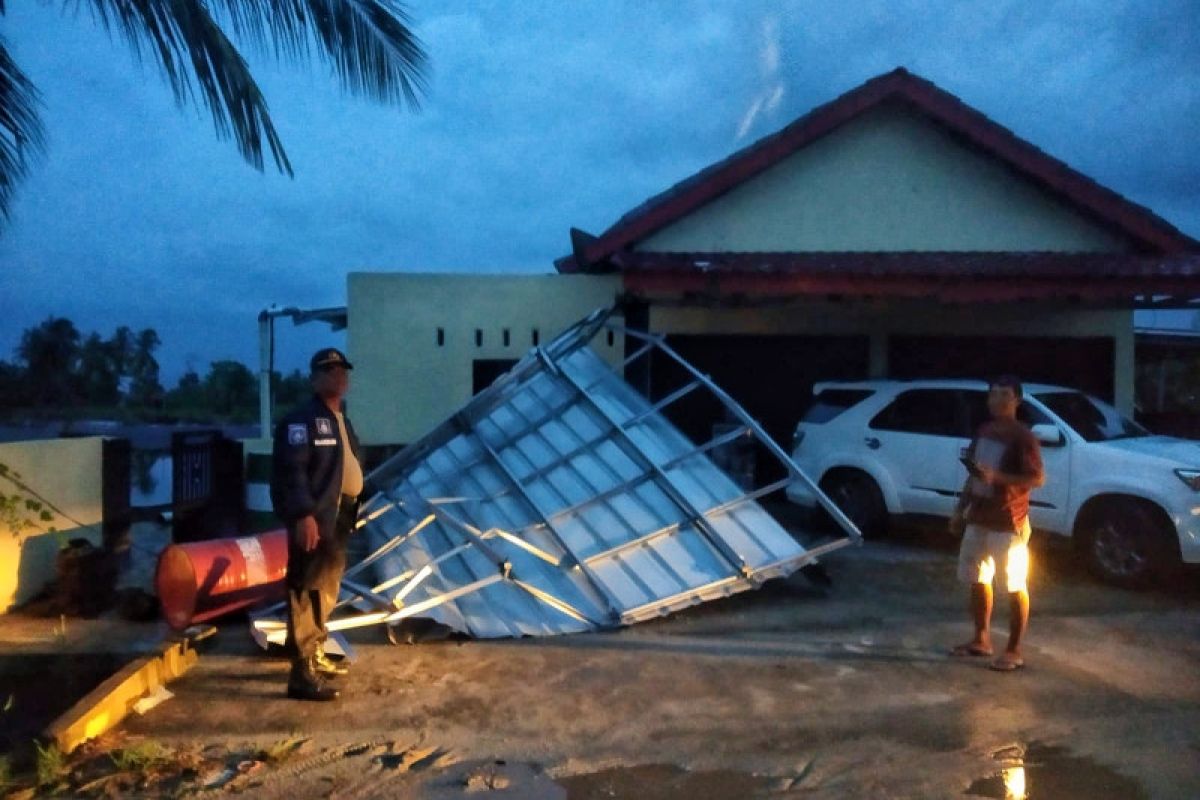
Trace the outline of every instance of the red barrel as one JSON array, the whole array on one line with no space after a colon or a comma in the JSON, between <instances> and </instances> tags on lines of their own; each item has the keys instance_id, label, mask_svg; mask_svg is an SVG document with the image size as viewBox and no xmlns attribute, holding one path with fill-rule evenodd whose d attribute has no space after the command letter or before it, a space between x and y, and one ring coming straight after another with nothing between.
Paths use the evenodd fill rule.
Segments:
<instances>
[{"instance_id":1,"label":"red barrel","mask_svg":"<svg viewBox=\"0 0 1200 800\"><path fill-rule=\"evenodd\" d=\"M193 623L206 621L259 602L277 599L283 597L287 560L287 534L285 530L274 530L250 537L221 539L169 545L162 553L157 564L155 583L165 618L173 629L181 630Z\"/></svg>"}]
</instances>

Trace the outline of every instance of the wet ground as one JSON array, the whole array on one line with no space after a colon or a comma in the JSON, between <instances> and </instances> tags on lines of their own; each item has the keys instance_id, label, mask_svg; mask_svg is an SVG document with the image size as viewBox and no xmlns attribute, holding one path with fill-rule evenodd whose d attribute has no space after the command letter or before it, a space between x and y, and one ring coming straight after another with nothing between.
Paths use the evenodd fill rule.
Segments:
<instances>
[{"instance_id":1,"label":"wet ground","mask_svg":"<svg viewBox=\"0 0 1200 800\"><path fill-rule=\"evenodd\" d=\"M1008 675L988 671L986 659L948 659L947 648L968 635L964 591L954 583L954 541L936 532L905 531L887 541L837 552L824 560L829 586L800 577L613 633L514 641L429 641L393 647L378 630L364 629L353 636L358 657L337 704L301 704L282 697L287 663L256 651L242 622L226 624L194 670L171 687L176 697L122 726L121 734L207 757L194 782L209 774L214 794L238 790L254 797L573 798L877 797L1200 798L1200 588L1194 571L1170 588L1137 594L1101 586L1077 568L1068 551L1036 548L1032 581L1033 613L1024 669ZM247 758L293 739L304 744L288 761ZM996 644L1003 645L1007 610L997 604ZM211 777L213 765L225 764L226 777Z\"/></svg>"}]
</instances>

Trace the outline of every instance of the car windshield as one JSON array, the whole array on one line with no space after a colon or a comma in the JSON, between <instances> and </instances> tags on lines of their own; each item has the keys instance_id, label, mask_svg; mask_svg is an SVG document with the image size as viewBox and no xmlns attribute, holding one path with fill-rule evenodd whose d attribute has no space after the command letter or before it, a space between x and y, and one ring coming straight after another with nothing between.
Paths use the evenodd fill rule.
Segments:
<instances>
[{"instance_id":1,"label":"car windshield","mask_svg":"<svg viewBox=\"0 0 1200 800\"><path fill-rule=\"evenodd\" d=\"M1116 409L1101 401L1079 392L1062 391L1035 394L1036 398L1065 422L1087 441L1092 442L1144 436L1150 435L1148 431L1138 424L1121 415Z\"/></svg>"}]
</instances>

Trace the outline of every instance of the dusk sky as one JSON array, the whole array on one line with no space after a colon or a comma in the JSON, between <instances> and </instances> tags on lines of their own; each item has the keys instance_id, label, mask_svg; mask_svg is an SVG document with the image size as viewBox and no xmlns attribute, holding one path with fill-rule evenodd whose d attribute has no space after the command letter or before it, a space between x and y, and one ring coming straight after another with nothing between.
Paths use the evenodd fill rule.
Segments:
<instances>
[{"instance_id":1,"label":"dusk sky","mask_svg":"<svg viewBox=\"0 0 1200 800\"><path fill-rule=\"evenodd\" d=\"M118 325L159 330L164 384L171 387L188 365L205 374L211 361L232 357L257 369L257 312L273 304L312 307L344 305L346 274L353 271L552 272L552 260L568 252L570 226L598 233L639 202L874 76L901 65L940 86L1076 169L1152 210L1194 238L1200 235L1200 5L1196 0L913 2L619 2L414 0L407 5L430 59L429 91L419 112L380 106L341 93L328 65L279 65L270 57L245 48L297 174L259 173L242 161L231 142L218 140L205 110L179 108L152 65L139 66L122 40L110 40L85 9L15 0L0 23L12 55L41 90L49 148L19 191L12 222L0 232L0 359L11 360L22 331L51 315L70 317L82 331L110 335ZM300 367L313 347L343 340L322 326L293 327L280 328L280 367Z\"/></svg>"}]
</instances>

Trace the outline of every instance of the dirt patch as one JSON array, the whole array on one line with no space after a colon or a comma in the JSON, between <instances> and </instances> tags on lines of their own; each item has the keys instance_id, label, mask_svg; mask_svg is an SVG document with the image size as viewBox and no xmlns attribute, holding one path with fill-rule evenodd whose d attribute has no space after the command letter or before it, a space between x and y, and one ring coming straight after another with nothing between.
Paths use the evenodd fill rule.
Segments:
<instances>
[{"instance_id":1,"label":"dirt patch","mask_svg":"<svg viewBox=\"0 0 1200 800\"><path fill-rule=\"evenodd\" d=\"M779 784L779 779L757 776L731 770L717 770L690 772L672 765L641 765L643 766L620 767L558 779L557 783L566 789L569 800L607 800L625 797L643 800L723 800L727 798L756 798L788 788Z\"/></svg>"}]
</instances>

